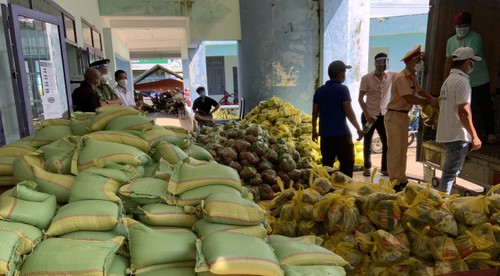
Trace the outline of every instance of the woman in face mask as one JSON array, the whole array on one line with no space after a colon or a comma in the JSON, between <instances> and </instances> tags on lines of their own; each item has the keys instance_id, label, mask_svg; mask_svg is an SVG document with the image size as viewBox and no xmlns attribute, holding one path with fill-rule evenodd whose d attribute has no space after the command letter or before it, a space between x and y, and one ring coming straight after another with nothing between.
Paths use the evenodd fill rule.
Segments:
<instances>
[{"instance_id":1,"label":"woman in face mask","mask_svg":"<svg viewBox=\"0 0 500 276\"><path fill-rule=\"evenodd\" d=\"M482 58L480 61L476 61L473 65L471 60L471 66L473 71L469 72L469 78L472 89L472 100L471 105L473 114L477 112L481 113L481 118L486 136L484 140L491 144L496 143L497 139L495 135L493 106L490 94L490 85L489 74L485 60L482 51L482 39L481 35L471 29L471 24L472 18L470 13L466 12L459 12L455 15L453 23L456 34L448 39L446 47L446 60L444 68L444 81L448 76L453 63L452 56L454 51L461 47L469 47L473 49L476 55Z\"/></svg>"},{"instance_id":2,"label":"woman in face mask","mask_svg":"<svg viewBox=\"0 0 500 276\"><path fill-rule=\"evenodd\" d=\"M115 80L118 84L113 90L116 95L120 100L122 105L132 107L136 109L138 109L141 107L136 104L134 97L134 94L132 90L127 90L127 75L125 71L121 70L117 70L115 73Z\"/></svg>"}]
</instances>

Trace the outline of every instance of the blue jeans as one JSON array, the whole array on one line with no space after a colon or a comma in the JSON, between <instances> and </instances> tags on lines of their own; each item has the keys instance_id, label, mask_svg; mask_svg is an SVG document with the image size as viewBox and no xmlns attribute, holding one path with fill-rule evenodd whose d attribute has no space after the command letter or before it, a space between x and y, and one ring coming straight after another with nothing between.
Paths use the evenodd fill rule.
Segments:
<instances>
[{"instance_id":1,"label":"blue jeans","mask_svg":"<svg viewBox=\"0 0 500 276\"><path fill-rule=\"evenodd\" d=\"M456 141L454 142L445 143L446 151L446 158L444 166L440 183L438 189L443 192L450 194L451 190L456 178L459 174L464 162L466 156L468 151L469 142L461 141Z\"/></svg>"}]
</instances>

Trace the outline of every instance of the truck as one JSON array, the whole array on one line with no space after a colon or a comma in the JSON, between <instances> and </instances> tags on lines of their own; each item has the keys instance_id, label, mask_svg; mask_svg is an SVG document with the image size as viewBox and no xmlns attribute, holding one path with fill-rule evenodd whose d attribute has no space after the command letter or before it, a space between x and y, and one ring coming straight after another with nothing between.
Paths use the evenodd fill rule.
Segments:
<instances>
[{"instance_id":1,"label":"truck","mask_svg":"<svg viewBox=\"0 0 500 276\"><path fill-rule=\"evenodd\" d=\"M453 24L453 16L460 11L467 11L471 13L472 19L471 29L481 34L483 41L483 58L486 60L490 75L490 83L495 119L495 130L499 138L500 124L500 52L499 48L500 42L500 36L496 35L500 32L500 0L430 0L430 6L425 49L426 57L423 75L423 89L438 97L444 78L444 67L446 56L445 48L448 39L456 33ZM453 193L458 193L462 195L472 195L485 192L500 182L500 143L488 145L486 139L482 139L483 144L480 150L469 152L466 158L459 177L470 182L477 184L479 188L473 188L454 185ZM435 176L437 170L442 170L445 160L445 146L435 141L436 132L435 128L426 126L420 122L417 143L417 160L423 164L424 170L423 180L436 187L439 183L439 178ZM480 138L485 137L484 129L480 119L480 112L473 111L473 118L474 124Z\"/></svg>"}]
</instances>

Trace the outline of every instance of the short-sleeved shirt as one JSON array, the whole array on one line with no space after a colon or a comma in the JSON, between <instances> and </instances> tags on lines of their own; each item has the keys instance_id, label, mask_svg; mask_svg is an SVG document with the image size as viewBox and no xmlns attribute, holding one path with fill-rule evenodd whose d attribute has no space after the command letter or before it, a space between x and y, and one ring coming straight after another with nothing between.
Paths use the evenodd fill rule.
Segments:
<instances>
[{"instance_id":1,"label":"short-sleeved shirt","mask_svg":"<svg viewBox=\"0 0 500 276\"><path fill-rule=\"evenodd\" d=\"M391 98L387 107L387 109L408 111L412 109L413 104L408 102L404 97L406 95L416 95L422 91L422 88L417 83L415 74L413 74L405 68L400 72L396 76L393 82L391 92Z\"/></svg>"},{"instance_id":2,"label":"short-sleeved shirt","mask_svg":"<svg viewBox=\"0 0 500 276\"><path fill-rule=\"evenodd\" d=\"M122 88L121 86L117 85L114 89L113 91L120 100L122 103L122 105L130 107L135 107L136 105L133 91L129 90L125 89L127 88Z\"/></svg>"},{"instance_id":3,"label":"short-sleeved shirt","mask_svg":"<svg viewBox=\"0 0 500 276\"><path fill-rule=\"evenodd\" d=\"M205 97L204 101L203 102L202 97L198 97L194 102L192 107L194 111L201 111L208 115L213 107L215 107L219 105L217 101L210 97Z\"/></svg>"},{"instance_id":4,"label":"short-sleeved shirt","mask_svg":"<svg viewBox=\"0 0 500 276\"><path fill-rule=\"evenodd\" d=\"M369 115L374 116L385 115L387 107L390 97L390 91L393 80L397 74L396 72L384 72L381 80L376 76L374 71L363 76L361 80L360 87L360 91L365 92L366 97L366 101L367 111Z\"/></svg>"},{"instance_id":5,"label":"short-sleeved shirt","mask_svg":"<svg viewBox=\"0 0 500 276\"><path fill-rule=\"evenodd\" d=\"M348 87L337 81L329 80L322 86L317 89L313 98L313 103L319 105L319 135L323 137L331 137L342 136L351 134L347 124L346 114L342 104L346 101L351 101L351 98Z\"/></svg>"},{"instance_id":6,"label":"short-sleeved shirt","mask_svg":"<svg viewBox=\"0 0 500 276\"><path fill-rule=\"evenodd\" d=\"M436 141L444 143L458 141L471 141L470 135L462 124L458 112L458 106L465 103L470 103L472 90L469 81L469 76L460 70L456 69L451 69L450 74L441 87L440 96L441 102L436 137Z\"/></svg>"},{"instance_id":7,"label":"short-sleeved shirt","mask_svg":"<svg viewBox=\"0 0 500 276\"><path fill-rule=\"evenodd\" d=\"M451 57L454 51L460 47L471 47L474 51L475 55L482 57L482 61L475 61L475 67L473 72L469 75L470 83L472 87L480 86L489 82L489 74L485 59L484 58L482 50L482 39L480 34L471 30L466 36L459 40L457 35L453 36L448 39L446 47L446 56Z\"/></svg>"},{"instance_id":8,"label":"short-sleeved shirt","mask_svg":"<svg viewBox=\"0 0 500 276\"><path fill-rule=\"evenodd\" d=\"M104 83L99 86L94 90L98 95L99 96L101 101L107 101L112 100L117 98L117 97L110 86L108 84Z\"/></svg>"},{"instance_id":9,"label":"short-sleeved shirt","mask_svg":"<svg viewBox=\"0 0 500 276\"><path fill-rule=\"evenodd\" d=\"M89 112L95 112L97 108L101 106L100 100L97 94L88 83L84 81L80 86L73 91L72 96L72 100L74 108L74 111Z\"/></svg>"}]
</instances>

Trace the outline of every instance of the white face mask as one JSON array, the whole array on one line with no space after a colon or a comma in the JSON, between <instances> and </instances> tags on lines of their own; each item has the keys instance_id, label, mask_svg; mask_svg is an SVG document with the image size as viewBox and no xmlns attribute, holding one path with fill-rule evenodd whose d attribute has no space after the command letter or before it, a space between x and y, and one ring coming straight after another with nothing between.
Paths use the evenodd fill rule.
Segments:
<instances>
[{"instance_id":1,"label":"white face mask","mask_svg":"<svg viewBox=\"0 0 500 276\"><path fill-rule=\"evenodd\" d=\"M119 85L124 88L126 87L127 83L127 79L122 79L118 81L118 85Z\"/></svg>"},{"instance_id":2,"label":"white face mask","mask_svg":"<svg viewBox=\"0 0 500 276\"><path fill-rule=\"evenodd\" d=\"M424 67L424 66L423 62L420 62L416 64L414 68L416 72L422 71Z\"/></svg>"}]
</instances>

